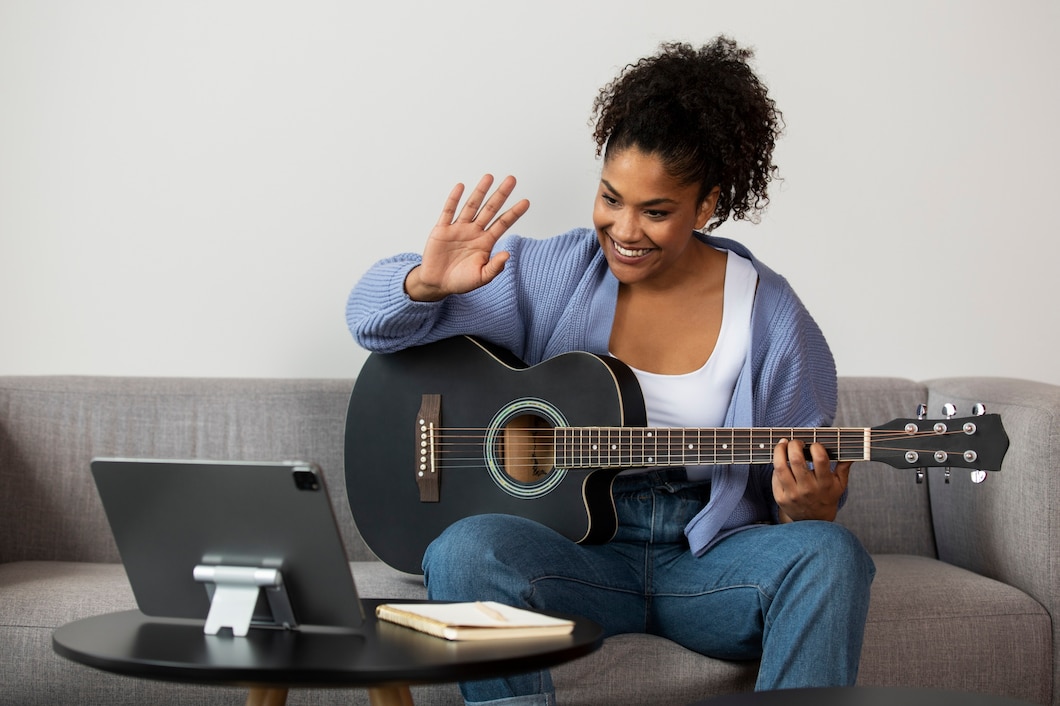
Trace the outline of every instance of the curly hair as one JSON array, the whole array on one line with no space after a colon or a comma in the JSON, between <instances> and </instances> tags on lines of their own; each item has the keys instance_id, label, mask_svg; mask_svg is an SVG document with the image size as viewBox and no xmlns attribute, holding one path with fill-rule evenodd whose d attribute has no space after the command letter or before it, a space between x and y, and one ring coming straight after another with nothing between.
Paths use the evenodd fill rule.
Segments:
<instances>
[{"instance_id":1,"label":"curly hair","mask_svg":"<svg viewBox=\"0 0 1060 706\"><path fill-rule=\"evenodd\" d=\"M592 107L597 156L617 153L632 146L661 158L669 174L684 184L701 184L700 198L705 198L716 185L721 191L708 232L729 218L757 222L768 201L767 186L778 174L772 159L773 148L783 129L782 115L749 64L754 51L740 47L730 38L720 36L699 49L685 43L664 43L658 53L625 67L613 81L601 89Z\"/></svg>"}]
</instances>

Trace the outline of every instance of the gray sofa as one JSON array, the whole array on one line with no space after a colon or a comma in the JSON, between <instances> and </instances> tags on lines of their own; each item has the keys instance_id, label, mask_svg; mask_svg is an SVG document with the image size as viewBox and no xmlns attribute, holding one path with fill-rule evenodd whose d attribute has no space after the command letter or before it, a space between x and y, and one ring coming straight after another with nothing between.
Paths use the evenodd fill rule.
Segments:
<instances>
[{"instance_id":1,"label":"gray sofa","mask_svg":"<svg viewBox=\"0 0 1060 706\"><path fill-rule=\"evenodd\" d=\"M344 418L352 380L254 380L63 377L0 377L0 702L7 704L244 703L244 689L153 682L108 674L67 661L52 652L51 631L70 620L135 607L87 466L93 456L267 460L307 458L323 465L360 592L367 597L421 597L420 577L396 573L373 557L360 540L346 502L343 466ZM1003 471L974 486L965 471L955 472L948 484L941 469L929 471L927 483L917 484L913 473L869 462L855 465L850 500L839 516L873 553L877 566L859 681L863 685L916 685L1008 695L1041 704L1060 704L1058 649L1053 619L1060 607L1060 387L1011 379L959 378L921 383L891 378L845 378L840 381L839 425L870 426L914 414L917 403L926 402L932 412L951 401L964 413L977 401L1002 414L1011 442ZM678 704L752 688L756 664L720 661L696 655L666 640L644 635L610 637L597 653L554 670L560 701L567 704ZM289 704L368 703L363 689L292 690ZM414 686L413 695L420 706L460 703L456 685Z\"/></svg>"}]
</instances>

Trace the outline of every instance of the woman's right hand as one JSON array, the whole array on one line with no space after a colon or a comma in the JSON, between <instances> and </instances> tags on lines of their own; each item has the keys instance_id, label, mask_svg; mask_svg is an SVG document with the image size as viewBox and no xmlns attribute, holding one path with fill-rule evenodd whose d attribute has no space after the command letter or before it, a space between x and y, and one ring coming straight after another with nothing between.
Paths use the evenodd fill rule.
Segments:
<instances>
[{"instance_id":1,"label":"woman's right hand","mask_svg":"<svg viewBox=\"0 0 1060 706\"><path fill-rule=\"evenodd\" d=\"M487 284L500 273L510 255L505 251L491 256L493 247L500 238L529 208L529 201L522 199L498 217L497 215L514 189L517 180L511 176L506 177L487 199L486 195L493 182L492 175L484 175L457 214L457 210L464 190L464 184L457 184L449 194L439 219L429 235L421 263L410 271L405 280L405 289L412 300L419 301L438 301L451 294L465 293Z\"/></svg>"}]
</instances>

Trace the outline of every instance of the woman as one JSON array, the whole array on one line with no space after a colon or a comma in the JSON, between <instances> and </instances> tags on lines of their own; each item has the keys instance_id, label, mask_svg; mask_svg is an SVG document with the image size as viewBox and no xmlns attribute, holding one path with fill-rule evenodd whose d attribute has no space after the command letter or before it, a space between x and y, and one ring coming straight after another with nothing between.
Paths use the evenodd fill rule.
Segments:
<instances>
[{"instance_id":1,"label":"woman","mask_svg":"<svg viewBox=\"0 0 1060 706\"><path fill-rule=\"evenodd\" d=\"M737 243L710 235L726 219L754 219L766 204L781 115L748 64L751 54L723 36L701 48L675 43L625 69L595 100L595 138L603 163L593 214L594 225L542 241L502 235L530 208L525 199L503 211L516 183L508 176L491 195L492 178L484 176L460 208L463 187L454 187L421 255L402 255L377 263L354 288L347 306L348 325L359 343L372 351L391 351L460 334L476 335L508 348L530 364L573 349L613 355L634 369L644 393L649 425L678 427L823 426L831 423L837 399L833 358L819 329L786 282ZM444 600L487 600L583 615L603 624L608 634L649 631L704 654L728 660L761 659L757 689L854 684L874 565L852 534L833 522L847 487L850 463L830 464L824 447L783 440L775 446L772 466L727 466L637 470L620 476L613 487L621 527L606 545L577 545L533 521L502 515L480 515L456 522L429 546L423 564L429 597ZM467 703L554 704L548 672L461 684Z\"/></svg>"}]
</instances>

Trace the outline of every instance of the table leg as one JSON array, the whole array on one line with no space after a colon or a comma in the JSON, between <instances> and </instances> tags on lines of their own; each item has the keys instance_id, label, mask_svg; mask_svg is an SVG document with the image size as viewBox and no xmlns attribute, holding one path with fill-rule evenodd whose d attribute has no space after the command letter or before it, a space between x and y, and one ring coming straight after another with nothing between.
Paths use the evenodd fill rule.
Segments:
<instances>
[{"instance_id":1,"label":"table leg","mask_svg":"<svg viewBox=\"0 0 1060 706\"><path fill-rule=\"evenodd\" d=\"M288 690L285 688L277 688L255 687L250 689L245 706L285 706Z\"/></svg>"},{"instance_id":2,"label":"table leg","mask_svg":"<svg viewBox=\"0 0 1060 706\"><path fill-rule=\"evenodd\" d=\"M414 706L410 689L405 685L398 685L394 686L376 687L369 688L370 706ZM255 687L250 690L247 697L246 706L285 706L288 690L279 688L267 688Z\"/></svg>"},{"instance_id":3,"label":"table leg","mask_svg":"<svg viewBox=\"0 0 1060 706\"><path fill-rule=\"evenodd\" d=\"M410 690L407 685L394 685L388 686L372 687L368 689L371 706L414 706Z\"/></svg>"}]
</instances>

